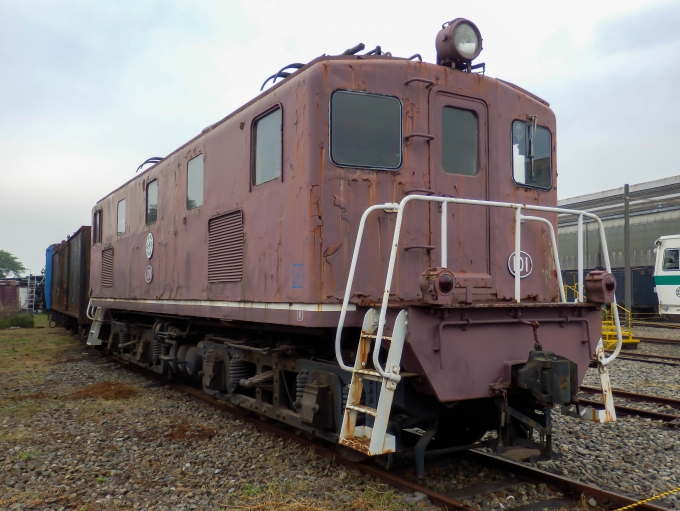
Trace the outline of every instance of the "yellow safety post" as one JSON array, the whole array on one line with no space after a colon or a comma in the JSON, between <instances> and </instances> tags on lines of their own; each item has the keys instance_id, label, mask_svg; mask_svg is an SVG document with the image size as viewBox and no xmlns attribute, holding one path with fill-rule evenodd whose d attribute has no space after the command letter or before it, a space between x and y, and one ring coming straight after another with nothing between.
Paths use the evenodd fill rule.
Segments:
<instances>
[{"instance_id":1,"label":"yellow safety post","mask_svg":"<svg viewBox=\"0 0 680 511\"><path fill-rule=\"evenodd\" d=\"M612 309L610 305L609 307L603 308L602 323L602 338L605 349L609 350L613 349L617 342L616 329ZM617 303L617 313L620 314L623 312L625 320L621 325L622 344L624 348L636 348L640 341L634 338L632 332L632 313Z\"/></svg>"},{"instance_id":2,"label":"yellow safety post","mask_svg":"<svg viewBox=\"0 0 680 511\"><path fill-rule=\"evenodd\" d=\"M611 306L602 308L602 339L605 350L609 350L613 349L617 342L616 328ZM621 323L622 344L624 348L636 348L640 341L634 338L632 332L632 313L617 303L617 311L624 314L625 321ZM579 295L577 285L573 285L564 284L565 296L569 290L573 292L573 296L577 300Z\"/></svg>"}]
</instances>

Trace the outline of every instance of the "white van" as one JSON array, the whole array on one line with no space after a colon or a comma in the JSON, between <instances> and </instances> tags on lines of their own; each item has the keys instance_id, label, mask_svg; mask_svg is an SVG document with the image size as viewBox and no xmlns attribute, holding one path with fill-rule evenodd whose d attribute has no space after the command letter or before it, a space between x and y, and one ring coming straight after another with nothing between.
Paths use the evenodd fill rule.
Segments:
<instances>
[{"instance_id":1,"label":"white van","mask_svg":"<svg viewBox=\"0 0 680 511\"><path fill-rule=\"evenodd\" d=\"M654 275L655 289L658 297L659 305L659 314L675 320L680 320L680 235L661 236L655 243L655 247L656 258Z\"/></svg>"}]
</instances>

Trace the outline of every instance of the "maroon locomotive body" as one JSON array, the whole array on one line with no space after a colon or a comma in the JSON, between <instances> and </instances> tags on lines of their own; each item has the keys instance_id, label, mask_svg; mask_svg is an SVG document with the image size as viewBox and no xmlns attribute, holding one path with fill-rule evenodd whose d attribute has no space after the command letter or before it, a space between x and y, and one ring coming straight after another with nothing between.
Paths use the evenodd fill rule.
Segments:
<instances>
[{"instance_id":1,"label":"maroon locomotive body","mask_svg":"<svg viewBox=\"0 0 680 511\"><path fill-rule=\"evenodd\" d=\"M441 58L436 65L379 53L320 57L291 74L98 202L93 211L93 242L91 256L91 305L102 310L103 341L112 354L160 372L184 372L202 379L203 387L211 394L337 442L352 376L333 360L334 342L363 213L376 204L398 204L406 197L472 199L481 203L413 201L404 209L385 314L385 336L392 334L398 312L408 311L408 323L388 429L397 436L397 450L422 443L422 431L439 430L434 444L444 448L474 441L491 428L500 430L501 398L549 431L549 408L572 401L600 340L600 304L562 302L550 231L558 216L549 210L532 213L548 221L522 222L520 263L515 264L516 209L490 206L484 201L556 208L556 121L547 103L515 85L473 72L469 62ZM344 359L354 360L367 310L381 308L393 245L396 214L387 207L366 217L341 335ZM381 380L368 377L363 383L362 406L378 403ZM517 421L510 438L531 437L528 422ZM539 377L533 384L522 382L521 370L533 363ZM357 412L354 419L369 426L375 414ZM552 363L529 354L542 352L556 356ZM520 269L521 295L516 297L515 271ZM384 340L378 358L384 361L390 340ZM549 390L558 379L563 387L556 395Z\"/></svg>"}]
</instances>

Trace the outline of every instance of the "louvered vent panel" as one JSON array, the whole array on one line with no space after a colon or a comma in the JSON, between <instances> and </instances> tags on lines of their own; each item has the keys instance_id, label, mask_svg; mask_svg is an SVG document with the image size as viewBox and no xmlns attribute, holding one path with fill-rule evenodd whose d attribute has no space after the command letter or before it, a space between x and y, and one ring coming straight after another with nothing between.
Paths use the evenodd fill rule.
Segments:
<instances>
[{"instance_id":1,"label":"louvered vent panel","mask_svg":"<svg viewBox=\"0 0 680 511\"><path fill-rule=\"evenodd\" d=\"M242 280L243 266L243 255L244 239L243 218L242 211L238 210L209 220L208 257L208 282L237 282Z\"/></svg>"},{"instance_id":2,"label":"louvered vent panel","mask_svg":"<svg viewBox=\"0 0 680 511\"><path fill-rule=\"evenodd\" d=\"M102 287L112 287L113 283L113 248L102 250Z\"/></svg>"}]
</instances>

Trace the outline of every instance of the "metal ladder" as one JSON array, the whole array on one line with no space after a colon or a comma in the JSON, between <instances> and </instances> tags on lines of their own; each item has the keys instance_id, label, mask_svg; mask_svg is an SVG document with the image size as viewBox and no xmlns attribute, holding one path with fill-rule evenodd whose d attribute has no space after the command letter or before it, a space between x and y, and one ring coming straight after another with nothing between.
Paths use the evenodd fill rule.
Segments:
<instances>
[{"instance_id":1,"label":"metal ladder","mask_svg":"<svg viewBox=\"0 0 680 511\"><path fill-rule=\"evenodd\" d=\"M26 310L31 313L35 312L35 301L37 284L37 277L32 278L30 274L28 277L27 299L26 306Z\"/></svg>"},{"instance_id":2,"label":"metal ladder","mask_svg":"<svg viewBox=\"0 0 680 511\"><path fill-rule=\"evenodd\" d=\"M86 344L90 346L94 345L97 346L102 345L102 341L99 337L100 330L105 318L106 308L98 307L95 310L94 316L91 315L92 306L90 301L86 310L87 317L93 321L88 336Z\"/></svg>"},{"instance_id":3,"label":"metal ladder","mask_svg":"<svg viewBox=\"0 0 680 511\"><path fill-rule=\"evenodd\" d=\"M370 353L379 351L381 346L372 346L378 336L374 334L379 324L379 312L375 309L370 309L365 315L354 366L351 370L352 374L339 442L341 444L370 456L393 452L397 449L394 435L386 434L395 390L400 379L400 363L408 322L407 311L403 310L397 315L392 337L382 336L382 340L386 340L390 343L384 372L378 365L375 369L367 368ZM382 382L377 409L361 404L364 379ZM359 413L375 418L372 427L365 424L361 426L356 425Z\"/></svg>"}]
</instances>

